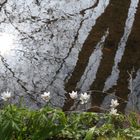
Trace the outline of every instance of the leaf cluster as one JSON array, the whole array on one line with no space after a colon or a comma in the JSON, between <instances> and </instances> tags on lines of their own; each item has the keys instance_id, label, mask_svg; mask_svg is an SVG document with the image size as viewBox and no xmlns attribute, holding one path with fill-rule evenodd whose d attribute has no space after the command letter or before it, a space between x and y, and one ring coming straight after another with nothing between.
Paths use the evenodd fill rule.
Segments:
<instances>
[{"instance_id":1,"label":"leaf cluster","mask_svg":"<svg viewBox=\"0 0 140 140\"><path fill-rule=\"evenodd\" d=\"M53 139L60 140L96 140L94 139L101 140L127 140L131 139L138 140L140 139L140 126L137 121L137 116L134 114L130 114L132 115L128 116L121 114L117 116L112 115L108 114L99 114L91 112L71 113L67 114L60 109L56 108L52 108L48 106L46 106L38 110L34 110L27 108L23 107L19 107L15 105L9 105L0 110L0 139L5 140L55 140Z\"/></svg>"}]
</instances>

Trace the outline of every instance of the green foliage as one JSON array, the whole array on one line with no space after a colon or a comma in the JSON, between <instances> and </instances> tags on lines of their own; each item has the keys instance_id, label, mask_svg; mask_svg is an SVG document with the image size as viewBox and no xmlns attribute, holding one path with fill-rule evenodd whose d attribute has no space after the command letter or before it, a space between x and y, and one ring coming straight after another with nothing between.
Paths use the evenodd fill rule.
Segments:
<instances>
[{"instance_id":1,"label":"green foliage","mask_svg":"<svg viewBox=\"0 0 140 140\"><path fill-rule=\"evenodd\" d=\"M140 138L140 126L137 121L137 118L135 114L133 114L129 116L121 115L121 114L117 116L113 115L105 114L101 114L85 112L77 113L71 113L67 114L62 111L61 109L53 108L47 106L42 108L38 110L33 110L26 108L22 107L18 107L14 105L9 105L0 110L0 139L3 140L54 140L52 139L61 140L96 140L94 139L101 140L132 140L130 139L139 140ZM125 122L130 126L126 127L124 122Z\"/></svg>"},{"instance_id":2,"label":"green foliage","mask_svg":"<svg viewBox=\"0 0 140 140\"><path fill-rule=\"evenodd\" d=\"M96 126L93 127L88 130L90 131L87 131L86 136L84 140L92 140L93 138L93 136Z\"/></svg>"},{"instance_id":3,"label":"green foliage","mask_svg":"<svg viewBox=\"0 0 140 140\"><path fill-rule=\"evenodd\" d=\"M9 105L4 109L0 111L0 138L3 140L11 140L16 139L20 140L24 139L39 140L44 140L44 139L53 137L60 133L62 129L64 129L66 122L65 115L61 110L57 109L53 109L49 107L45 107L39 110L31 110L24 108L19 108L13 105Z\"/></svg>"}]
</instances>

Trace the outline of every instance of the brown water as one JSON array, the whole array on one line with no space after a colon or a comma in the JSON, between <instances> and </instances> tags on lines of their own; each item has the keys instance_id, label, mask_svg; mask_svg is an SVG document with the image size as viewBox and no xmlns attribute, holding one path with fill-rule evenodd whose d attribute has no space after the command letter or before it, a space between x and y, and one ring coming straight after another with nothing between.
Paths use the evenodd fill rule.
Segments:
<instances>
[{"instance_id":1,"label":"brown water","mask_svg":"<svg viewBox=\"0 0 140 140\"><path fill-rule=\"evenodd\" d=\"M50 91L52 96L51 103L55 106L59 106L66 110L70 110L73 105L75 106L74 101L69 98L68 92L75 90L80 93L85 91L91 94L91 101L86 106L87 111L101 111L100 107L105 108L109 108L111 98L117 98L121 104L118 108L120 111L129 110L140 112L140 73L140 19L140 4L139 0L86 0L88 1L77 0L67 1L63 0L50 2L52 1L47 0L47 2L43 1L37 4L33 1L16 1L12 1L8 1L3 4L4 1L1 2L0 18L0 32L13 35L15 40L14 45L14 49L3 52L1 47L1 60L0 64L1 68L0 73L0 88L1 92L8 90L12 92L16 95L13 101L16 102L20 96L24 95L26 99L25 101L28 105L36 108L45 103L40 98L40 94L46 91ZM129 74L133 69L134 71L132 76L134 80L129 80ZM77 106L78 109L83 109L83 106ZM1 46L6 45L1 43Z\"/></svg>"}]
</instances>

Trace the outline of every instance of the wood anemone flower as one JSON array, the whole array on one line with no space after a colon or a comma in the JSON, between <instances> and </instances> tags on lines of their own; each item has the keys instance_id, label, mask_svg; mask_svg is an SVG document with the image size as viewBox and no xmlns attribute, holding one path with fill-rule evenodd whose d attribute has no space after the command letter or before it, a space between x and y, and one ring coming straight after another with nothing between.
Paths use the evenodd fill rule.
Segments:
<instances>
[{"instance_id":1,"label":"wood anemone flower","mask_svg":"<svg viewBox=\"0 0 140 140\"><path fill-rule=\"evenodd\" d=\"M78 97L77 92L78 91L74 92L76 91L72 91L72 93L69 93L71 99L76 99Z\"/></svg>"},{"instance_id":2,"label":"wood anemone flower","mask_svg":"<svg viewBox=\"0 0 140 140\"><path fill-rule=\"evenodd\" d=\"M10 92L6 91L8 92L4 92L1 94L1 98L5 101L9 100L12 96L11 93L12 92Z\"/></svg>"},{"instance_id":3,"label":"wood anemone flower","mask_svg":"<svg viewBox=\"0 0 140 140\"><path fill-rule=\"evenodd\" d=\"M110 108L111 106L111 108L115 108L119 105L118 100L116 100L112 99L111 102Z\"/></svg>"},{"instance_id":4,"label":"wood anemone flower","mask_svg":"<svg viewBox=\"0 0 140 140\"><path fill-rule=\"evenodd\" d=\"M90 98L90 94L89 96L85 91L85 93L81 93L80 97L81 103L82 104L83 104L87 103Z\"/></svg>"},{"instance_id":5,"label":"wood anemone flower","mask_svg":"<svg viewBox=\"0 0 140 140\"><path fill-rule=\"evenodd\" d=\"M48 102L49 101L51 97L50 96L50 92L43 92L45 93L41 94L41 98L46 102Z\"/></svg>"},{"instance_id":6,"label":"wood anemone flower","mask_svg":"<svg viewBox=\"0 0 140 140\"><path fill-rule=\"evenodd\" d=\"M111 108L110 113L112 115L120 115L117 113L117 109Z\"/></svg>"}]
</instances>

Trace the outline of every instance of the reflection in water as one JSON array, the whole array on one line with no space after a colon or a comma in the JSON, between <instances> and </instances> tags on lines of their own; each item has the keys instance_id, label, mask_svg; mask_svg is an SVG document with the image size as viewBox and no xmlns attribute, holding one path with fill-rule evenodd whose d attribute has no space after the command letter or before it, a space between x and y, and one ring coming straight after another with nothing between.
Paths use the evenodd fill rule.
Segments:
<instances>
[{"instance_id":1,"label":"reflection in water","mask_svg":"<svg viewBox=\"0 0 140 140\"><path fill-rule=\"evenodd\" d=\"M0 35L0 50L1 54L0 59L0 93L8 89L16 95L14 102L16 102L20 96L24 95L26 99L25 102L30 106L36 107L44 104L40 97L40 94L46 91L50 91L52 97L50 102L54 105L59 106L69 108L69 98L66 99L65 93L76 89L80 91L85 91L90 89L88 88L94 89L93 87L102 89L105 80L106 81L104 90L107 90L113 86L117 80L118 73L115 70L119 71L118 66L124 54L125 46L132 28L137 5L139 0L131 1L131 5L127 14L129 4L128 0L117 1L113 0L76 0L67 1L65 0L57 1L43 0L36 4L34 0L22 0L18 1L10 0L4 3L0 9L0 33L1 35L6 33L2 39ZM17 43L13 46L12 40L7 38L12 35ZM111 77L106 80L106 79L111 71L114 58L114 64ZM121 37L121 40L118 48L118 43ZM117 13L116 10L120 10L120 13ZM126 22L125 21L127 15L128 15ZM114 79L114 73L116 77Z\"/></svg>"},{"instance_id":2,"label":"reflection in water","mask_svg":"<svg viewBox=\"0 0 140 140\"><path fill-rule=\"evenodd\" d=\"M129 76L127 72L129 71L129 73L133 70L135 70L135 72L132 77L135 78L136 73L140 68L140 46L140 28L140 19L139 21L140 13L140 2L139 2L137 10L135 17L135 19L133 27L130 35L126 45L125 50L121 63L119 65L120 72L119 77L117 84L117 86L115 86L116 92L117 90L116 95L124 99L128 99L128 97L126 93L130 93L129 89L128 88L128 80ZM140 88L139 87L138 85L136 90ZM125 106L124 107L120 106L120 108L124 108ZM139 83L136 84L139 85ZM139 99L139 96L138 97Z\"/></svg>"},{"instance_id":3,"label":"reflection in water","mask_svg":"<svg viewBox=\"0 0 140 140\"><path fill-rule=\"evenodd\" d=\"M137 72L136 78L133 80L134 79L130 79L130 86L129 87L131 91L130 95L129 93L128 101L125 111L128 113L135 111L139 113L140 111L140 68Z\"/></svg>"},{"instance_id":4,"label":"reflection in water","mask_svg":"<svg viewBox=\"0 0 140 140\"><path fill-rule=\"evenodd\" d=\"M136 8L137 8L139 1L140 0L131 0L131 3L128 14L128 17L126 21L124 33L122 37L120 43L119 41L118 49L115 56L114 62L114 66L113 66L111 75L108 77L105 83L105 85L103 91L105 91L109 90L112 86L117 84L117 81L119 77L119 70L118 66L121 61L123 55L125 50L125 48L127 41L132 29L135 17L135 14L137 10Z\"/></svg>"},{"instance_id":5,"label":"reflection in water","mask_svg":"<svg viewBox=\"0 0 140 140\"><path fill-rule=\"evenodd\" d=\"M2 18L0 20L0 28L1 32L6 32L16 34L18 34L18 39L19 40L18 46L15 50L15 54L11 54L7 57L2 58L1 64L2 70L0 71L3 76L3 79L1 79L1 91L8 89L12 91L17 95L23 94L27 96L26 102L29 104L33 103L29 99L34 100L40 101L39 94L45 91L50 90L52 94L52 103L59 106L63 106L64 101L65 97L64 84L64 80L66 81L70 74L76 64L78 54L93 25L95 24L96 20L104 11L110 0L100 1L96 0L80 1L72 1L66 2L67 1L56 2L58 1L50 2L49 0L47 4L44 0L40 3L40 7L33 2L35 1L12 1L8 1L3 8L0 14Z\"/></svg>"},{"instance_id":6,"label":"reflection in water","mask_svg":"<svg viewBox=\"0 0 140 140\"><path fill-rule=\"evenodd\" d=\"M93 28L91 34L98 34L92 42L96 42L100 34L101 35L103 31L104 29L105 31L108 27L109 29L109 34L105 41L103 51L103 58L101 61L100 66L98 69L97 73L96 78L90 88L92 90L103 90L104 84L108 76L111 72L112 66L114 62L114 60L113 60L116 53L116 51L118 47L118 43L124 32L124 28L128 13L128 11L130 4L130 0L125 0L119 1L111 0L109 5L103 15L97 20L97 24ZM93 97L93 103L100 105L105 95L96 93L98 96L97 97L95 93L92 97ZM91 37L93 36L89 36L92 41Z\"/></svg>"},{"instance_id":7,"label":"reflection in water","mask_svg":"<svg viewBox=\"0 0 140 140\"><path fill-rule=\"evenodd\" d=\"M100 1L97 6L93 9L91 8L90 10L89 8L86 10L83 18L77 27L76 26L77 31L74 38L73 42L72 42L70 47L66 54L66 52L65 51L65 55L63 59L62 58L62 62L58 67L58 68L55 73L56 73L52 78L51 82L48 84L47 89L51 89L49 90L54 91L59 95L61 95L60 100L61 98L61 107L63 102L64 104L64 100L62 100L62 96L63 97L65 92L63 88L65 83L69 79L74 68L76 64L78 57L78 55L81 49L83 44L89 33L92 27L95 23L97 18L103 13L109 2L108 0L105 1ZM53 104L56 104L56 100L59 99L59 98L56 99L55 94L54 97L55 100L54 100ZM69 40L64 40L67 41L69 42ZM60 101L57 102L60 103ZM101 8L102 6L102 10Z\"/></svg>"},{"instance_id":8,"label":"reflection in water","mask_svg":"<svg viewBox=\"0 0 140 140\"><path fill-rule=\"evenodd\" d=\"M104 43L105 40L109 33L108 30L103 37L102 37L100 42L99 42L95 48L95 50L94 50L92 55L90 56L88 64L83 75L77 85L77 89L79 89L81 91L88 91L91 85L96 77L96 75L98 68L100 64L100 62L102 58L102 50Z\"/></svg>"},{"instance_id":9,"label":"reflection in water","mask_svg":"<svg viewBox=\"0 0 140 140\"><path fill-rule=\"evenodd\" d=\"M4 33L1 33L0 36L0 54L4 55L9 53L10 51L10 50L14 49L15 46L14 41L14 37L12 35Z\"/></svg>"}]
</instances>

